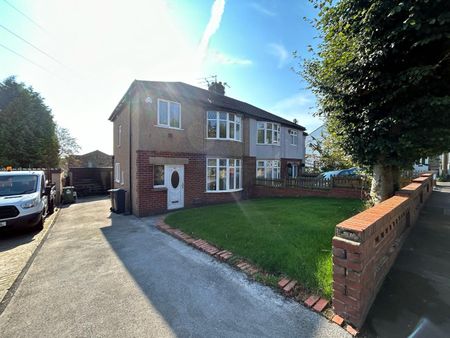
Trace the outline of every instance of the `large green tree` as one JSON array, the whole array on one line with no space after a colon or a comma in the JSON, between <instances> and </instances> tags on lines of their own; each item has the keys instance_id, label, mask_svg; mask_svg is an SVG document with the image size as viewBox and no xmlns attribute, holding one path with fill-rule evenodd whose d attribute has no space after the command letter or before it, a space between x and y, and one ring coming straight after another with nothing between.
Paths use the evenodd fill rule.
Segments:
<instances>
[{"instance_id":1,"label":"large green tree","mask_svg":"<svg viewBox=\"0 0 450 338\"><path fill-rule=\"evenodd\" d=\"M381 201L391 196L398 185L399 168L411 166L415 159L441 153L450 149L450 0L406 0L402 1L368 0L357 0L323 1L313 1L319 9L319 15L312 23L320 31L321 41L314 56L303 64L303 74L318 97L319 109L318 114L326 118L329 131L344 150L359 164L372 166L373 172L372 195L375 201Z\"/></svg>"},{"instance_id":2,"label":"large green tree","mask_svg":"<svg viewBox=\"0 0 450 338\"><path fill-rule=\"evenodd\" d=\"M10 165L14 167L52 167L58 165L58 153L59 147L56 132L56 128L51 111L45 104L41 96L31 88L22 83L18 83L14 77L9 77L0 84L0 166L2 167Z\"/></svg>"}]
</instances>

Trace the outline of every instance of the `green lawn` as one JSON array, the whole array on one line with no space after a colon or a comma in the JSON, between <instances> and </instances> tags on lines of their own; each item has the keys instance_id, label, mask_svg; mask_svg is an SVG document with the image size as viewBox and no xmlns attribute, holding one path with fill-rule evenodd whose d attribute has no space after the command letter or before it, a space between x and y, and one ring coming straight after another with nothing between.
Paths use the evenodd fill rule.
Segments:
<instances>
[{"instance_id":1,"label":"green lawn","mask_svg":"<svg viewBox=\"0 0 450 338\"><path fill-rule=\"evenodd\" d=\"M267 271L276 274L284 274L296 279L309 289L320 293L327 297L332 297L332 277L331 240L334 234L334 228L336 224L361 210L364 204L359 200L312 197L304 198L270 198L250 200L234 203L217 205L185 210L169 214L166 219L166 223L196 237L204 239L211 243L245 258Z\"/></svg>"}]
</instances>

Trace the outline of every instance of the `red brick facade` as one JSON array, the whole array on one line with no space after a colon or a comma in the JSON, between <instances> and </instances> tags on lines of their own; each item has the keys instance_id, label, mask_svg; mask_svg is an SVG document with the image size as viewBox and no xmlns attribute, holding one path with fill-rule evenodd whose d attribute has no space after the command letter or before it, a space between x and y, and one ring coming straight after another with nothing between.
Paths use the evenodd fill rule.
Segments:
<instances>
[{"instance_id":1,"label":"red brick facade","mask_svg":"<svg viewBox=\"0 0 450 338\"><path fill-rule=\"evenodd\" d=\"M246 158L243 159L243 191L233 192L222 192L206 193L206 154L161 152L153 151L137 151L136 170L136 178L137 190L136 203L137 207L136 214L140 217L155 214L167 212L167 188L153 188L153 165L150 164L149 157L185 158L189 163L184 165L184 207L186 208L208 204L229 202L239 200L248 196L248 190L252 181L249 181L249 176L245 168L251 168L251 161ZM255 168L255 162L253 157L253 168ZM255 169L252 176L255 176Z\"/></svg>"},{"instance_id":2,"label":"red brick facade","mask_svg":"<svg viewBox=\"0 0 450 338\"><path fill-rule=\"evenodd\" d=\"M134 213L141 217L149 215L167 212L167 188L154 188L153 179L153 165L149 163L151 157L181 158L186 159L188 163L184 165L184 207L186 208L210 204L230 202L255 197L288 197L311 196L319 196L345 198L362 198L360 189L336 188L325 190L294 188L277 188L255 185L256 173L256 158L247 156L242 158L242 178L243 190L236 192L206 192L206 161L207 155L195 153L182 153L147 151L137 151L136 170L136 183L137 189ZM302 161L296 160L282 159L282 169L287 175L287 163L293 161L300 166Z\"/></svg>"}]
</instances>

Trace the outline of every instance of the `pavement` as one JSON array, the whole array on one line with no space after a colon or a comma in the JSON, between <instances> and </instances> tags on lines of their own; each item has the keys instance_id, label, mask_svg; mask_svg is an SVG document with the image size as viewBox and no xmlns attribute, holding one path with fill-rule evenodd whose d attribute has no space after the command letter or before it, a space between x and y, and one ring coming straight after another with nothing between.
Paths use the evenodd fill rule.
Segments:
<instances>
[{"instance_id":1,"label":"pavement","mask_svg":"<svg viewBox=\"0 0 450 338\"><path fill-rule=\"evenodd\" d=\"M388 275L369 313L361 335L368 337L427 337L440 338L449 337L450 327L450 183L439 183L421 213L417 222L403 246L395 263Z\"/></svg>"},{"instance_id":2,"label":"pavement","mask_svg":"<svg viewBox=\"0 0 450 338\"><path fill-rule=\"evenodd\" d=\"M10 233L0 232L0 311L14 290L12 288L14 283L19 277L21 273L26 267L28 262L37 248L45 237L57 215L57 211L45 219L42 230L31 230L15 231ZM11 289L10 293L7 292Z\"/></svg>"},{"instance_id":3,"label":"pavement","mask_svg":"<svg viewBox=\"0 0 450 338\"><path fill-rule=\"evenodd\" d=\"M44 243L39 249L10 302L0 315L0 334L2 338L11 337L239 337L351 337L346 331L314 312L291 300L285 298L270 288L249 280L245 275L203 253L196 250L154 228L155 218L138 219L134 217L110 214L108 199L80 201L63 209Z\"/></svg>"}]
</instances>

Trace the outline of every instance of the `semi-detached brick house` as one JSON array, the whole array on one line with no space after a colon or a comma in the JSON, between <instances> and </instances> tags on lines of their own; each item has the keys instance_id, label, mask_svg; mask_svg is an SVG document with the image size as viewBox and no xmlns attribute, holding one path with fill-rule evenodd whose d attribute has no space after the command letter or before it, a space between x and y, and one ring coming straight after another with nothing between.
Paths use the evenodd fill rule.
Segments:
<instances>
[{"instance_id":1,"label":"semi-detached brick house","mask_svg":"<svg viewBox=\"0 0 450 338\"><path fill-rule=\"evenodd\" d=\"M179 82L136 81L131 85L109 118L114 123L114 175L115 187L127 189L127 210L139 216L161 213L172 209L244 199L250 196L256 177L276 178L295 177L301 172L305 151L305 128L249 104L225 96L222 83L215 83L207 90Z\"/></svg>"}]
</instances>

